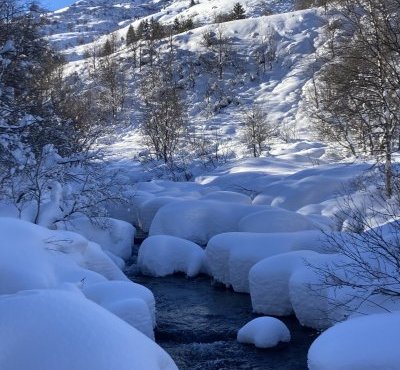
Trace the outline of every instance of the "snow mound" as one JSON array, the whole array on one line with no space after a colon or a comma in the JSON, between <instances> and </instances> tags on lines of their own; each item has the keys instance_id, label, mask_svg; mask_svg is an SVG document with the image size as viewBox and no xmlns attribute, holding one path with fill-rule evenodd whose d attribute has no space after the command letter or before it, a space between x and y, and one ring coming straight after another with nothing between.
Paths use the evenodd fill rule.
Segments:
<instances>
[{"instance_id":1,"label":"snow mound","mask_svg":"<svg viewBox=\"0 0 400 370\"><path fill-rule=\"evenodd\" d=\"M143 286L132 282L124 281L108 281L88 286L83 288L83 292L87 298L95 302L110 311L149 337L154 339L153 328L156 322L155 315L155 300L151 291Z\"/></svg>"},{"instance_id":2,"label":"snow mound","mask_svg":"<svg viewBox=\"0 0 400 370\"><path fill-rule=\"evenodd\" d=\"M168 196L162 196L160 197L156 197L145 202L139 207L138 216L139 224L141 228L144 232L148 233L152 222L155 216L159 209L168 204L179 200L180 199Z\"/></svg>"},{"instance_id":3,"label":"snow mound","mask_svg":"<svg viewBox=\"0 0 400 370\"><path fill-rule=\"evenodd\" d=\"M250 292L253 309L255 312L269 315L282 316L289 315L293 313L292 305L290 301L289 290L289 281L292 274L298 268L304 267L310 257L315 257L319 254L311 251L296 251L270 257L259 262L252 267L249 273Z\"/></svg>"},{"instance_id":4,"label":"snow mound","mask_svg":"<svg viewBox=\"0 0 400 370\"><path fill-rule=\"evenodd\" d=\"M354 292L350 292L345 289L339 290L327 287L323 282L318 269L324 270L326 267L339 261L341 257L337 255L325 255L321 254L315 258L312 257L308 259L310 266L308 266L295 270L290 278L289 285L289 293L292 306L296 316L302 325L319 330L325 329L337 322L343 321L349 313L346 310L344 302L348 301L350 296L354 296Z\"/></svg>"},{"instance_id":5,"label":"snow mound","mask_svg":"<svg viewBox=\"0 0 400 370\"><path fill-rule=\"evenodd\" d=\"M324 250L321 239L322 233L315 231L303 231L294 233L241 233L237 232L220 234L212 238L209 242L206 249L206 262L212 276L216 280L228 286L232 286L235 291L250 293L248 275L251 268L258 262L268 257L296 250L313 250L318 252Z\"/></svg>"},{"instance_id":6,"label":"snow mound","mask_svg":"<svg viewBox=\"0 0 400 370\"><path fill-rule=\"evenodd\" d=\"M252 202L251 198L246 195L240 193L229 191L215 191L217 192L213 192L209 193L202 197L203 200L214 200L222 202L236 203L247 204L252 204Z\"/></svg>"},{"instance_id":7,"label":"snow mound","mask_svg":"<svg viewBox=\"0 0 400 370\"><path fill-rule=\"evenodd\" d=\"M0 258L0 294L8 294L15 293L22 290L48 288L57 284L55 272L49 260L49 253L46 248L51 248L51 237L52 233L46 229L27 222L9 218L0 218L0 233L1 237Z\"/></svg>"},{"instance_id":8,"label":"snow mound","mask_svg":"<svg viewBox=\"0 0 400 370\"><path fill-rule=\"evenodd\" d=\"M400 313L387 313L385 314L376 314L352 319L336 325L329 329L317 338L310 348L308 355L309 370L379 370L377 369L394 370L399 369L400 363L400 353L398 349L400 338Z\"/></svg>"},{"instance_id":9,"label":"snow mound","mask_svg":"<svg viewBox=\"0 0 400 370\"><path fill-rule=\"evenodd\" d=\"M218 201L202 200L185 200L177 203L168 204L161 208L157 213L150 228L149 235L170 235L193 241L198 244L203 245L207 244L208 240L215 235L230 231L237 231L240 220L247 215L254 213L263 209L263 207L233 203L226 203L222 204Z\"/></svg>"},{"instance_id":10,"label":"snow mound","mask_svg":"<svg viewBox=\"0 0 400 370\"><path fill-rule=\"evenodd\" d=\"M1 345L0 368L10 370L32 369L49 370L86 370L90 369L103 370L117 369L122 370L140 369L145 370L176 370L177 368L170 356L144 335L98 305L74 293L48 290L44 291L29 291L0 298L0 341Z\"/></svg>"},{"instance_id":11,"label":"snow mound","mask_svg":"<svg viewBox=\"0 0 400 370\"><path fill-rule=\"evenodd\" d=\"M291 338L290 332L283 322L273 317L259 317L249 322L238 331L237 340L241 343L246 343L253 344L259 348L269 348L274 347L281 342L290 342Z\"/></svg>"},{"instance_id":12,"label":"snow mound","mask_svg":"<svg viewBox=\"0 0 400 370\"><path fill-rule=\"evenodd\" d=\"M90 284L100 282L107 279L114 280L128 280L121 270L105 252L96 243L90 242L80 235L69 231L50 230L28 222L10 218L0 218L0 233L2 237L0 252L0 294L11 294L22 290L54 288L61 284L66 282L79 285L83 282Z\"/></svg>"},{"instance_id":13,"label":"snow mound","mask_svg":"<svg viewBox=\"0 0 400 370\"><path fill-rule=\"evenodd\" d=\"M171 236L163 235L158 235L147 238L140 247L138 257L138 264L142 273L153 276L160 277L176 273L177 272L182 272L191 277L195 276L204 270L205 256L205 252L201 247L190 241Z\"/></svg>"},{"instance_id":14,"label":"snow mound","mask_svg":"<svg viewBox=\"0 0 400 370\"><path fill-rule=\"evenodd\" d=\"M306 230L314 230L318 228L305 216L298 213L289 211L275 207L270 207L269 209L246 216L239 222L239 231L248 232L270 233L277 232L294 232Z\"/></svg>"},{"instance_id":15,"label":"snow mound","mask_svg":"<svg viewBox=\"0 0 400 370\"><path fill-rule=\"evenodd\" d=\"M132 253L132 247L136 231L134 227L127 222L109 218L97 218L91 219L83 217L80 217L67 222L58 223L57 226L59 229L72 231L78 233L100 245L103 250L110 252L119 257L126 259L130 257Z\"/></svg>"}]
</instances>

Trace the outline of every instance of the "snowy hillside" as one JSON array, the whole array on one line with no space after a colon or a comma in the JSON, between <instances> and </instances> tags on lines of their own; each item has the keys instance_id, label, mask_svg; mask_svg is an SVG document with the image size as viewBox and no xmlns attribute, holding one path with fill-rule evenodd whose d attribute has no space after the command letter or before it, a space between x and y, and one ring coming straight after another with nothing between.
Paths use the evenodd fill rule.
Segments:
<instances>
[{"instance_id":1,"label":"snowy hillside","mask_svg":"<svg viewBox=\"0 0 400 370\"><path fill-rule=\"evenodd\" d=\"M144 19L156 19L163 25L173 24L175 19L187 19L191 17L194 21L194 29L174 36L172 40L180 70L179 84L185 91L185 102L189 108L189 117L193 129L210 137L218 136L224 155L233 152L240 157L246 154L246 148L240 143L242 112L255 103L267 112L270 124L278 127L280 140L289 140L295 138L310 139L309 121L300 110L302 99L302 89L314 74L315 52L320 43L319 36L325 24L317 9L263 16L266 7L276 14L292 9L293 3L280 1L267 3L255 0L245 2L246 19L223 23L219 25L213 22L217 14L231 11L234 1L220 1L202 1L188 8L187 1L177 1L150 3L118 4L98 5L82 1L51 15L53 22L48 28L50 42L61 50L72 61L68 67L68 74L77 71L83 75L90 71L92 60L83 57L88 53L101 48L113 32L119 46L114 56L126 78L127 96L129 100L124 113L131 126L123 139L118 141L113 148L109 148L111 156L125 157L127 152L132 157L143 151L141 138L136 129L142 120L139 87L142 69L132 67L133 54L124 44L130 24L137 28ZM222 80L207 69L207 48L201 44L206 32L221 33L229 40L230 53ZM88 26L73 25L80 28L68 32L66 23L70 18L91 19ZM169 42L165 39L156 42L156 48L161 58L169 53ZM262 55L268 51L273 56L271 61L265 62ZM108 24L115 19L114 25ZM129 18L121 21L121 17Z\"/></svg>"},{"instance_id":2,"label":"snowy hillside","mask_svg":"<svg viewBox=\"0 0 400 370\"><path fill-rule=\"evenodd\" d=\"M152 17L162 22L173 22L176 17L193 18L194 22L199 26L206 24L213 23L215 16L232 8L235 2L234 0L205 0L197 1L193 6L189 6L190 1L186 0L137 0L133 1L111 0L80 0L70 6L49 14L50 25L46 28L46 32L49 36L49 40L57 47L65 51L77 45L86 44L95 40L99 37L119 29L139 19ZM259 0L247 0L243 4L249 16L254 17L269 13L278 13L290 11L293 6L292 1L272 0L265 1ZM71 50L68 54L73 53Z\"/></svg>"}]
</instances>

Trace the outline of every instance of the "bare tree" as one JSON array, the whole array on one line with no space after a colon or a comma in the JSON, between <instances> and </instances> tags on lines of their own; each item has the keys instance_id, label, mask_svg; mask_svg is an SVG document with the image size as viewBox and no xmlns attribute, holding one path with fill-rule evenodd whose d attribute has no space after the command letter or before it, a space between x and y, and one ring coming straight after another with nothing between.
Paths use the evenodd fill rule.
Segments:
<instances>
[{"instance_id":1,"label":"bare tree","mask_svg":"<svg viewBox=\"0 0 400 370\"><path fill-rule=\"evenodd\" d=\"M277 44L275 38L275 34L273 30L269 29L266 35L261 38L260 44L257 48L255 53L255 57L258 64L262 65L263 70L264 74L267 70L272 70L272 63L276 60Z\"/></svg>"},{"instance_id":2,"label":"bare tree","mask_svg":"<svg viewBox=\"0 0 400 370\"><path fill-rule=\"evenodd\" d=\"M118 113L122 111L125 99L126 89L125 74L117 60L110 55L105 55L100 61L96 77L97 84L99 89L99 97L100 103L106 106L111 113L111 118L115 121Z\"/></svg>"},{"instance_id":3,"label":"bare tree","mask_svg":"<svg viewBox=\"0 0 400 370\"><path fill-rule=\"evenodd\" d=\"M398 177L393 184L394 196L389 199L379 186L382 182L382 177L375 172L367 178L359 181L354 193L345 195L338 199L338 210L335 217L336 225L342 232L326 233L326 242L329 249L336 252L339 258L335 258L333 262L316 266L311 264L312 269L319 275L320 281L314 288L318 289L325 288L333 290L338 298L332 300L330 304L333 310L339 309L343 312L352 313L361 312L365 306L387 310L389 300L400 298L400 217L400 191ZM371 187L371 182L379 185Z\"/></svg>"},{"instance_id":4,"label":"bare tree","mask_svg":"<svg viewBox=\"0 0 400 370\"><path fill-rule=\"evenodd\" d=\"M222 80L225 69L230 62L232 57L232 46L230 38L226 35L224 30L222 26L219 24L215 32L211 31L206 31L203 35L201 45L206 48L212 52L212 54L208 56L207 55L203 56L203 59L211 70L216 71L219 79Z\"/></svg>"},{"instance_id":5,"label":"bare tree","mask_svg":"<svg viewBox=\"0 0 400 370\"><path fill-rule=\"evenodd\" d=\"M186 106L181 96L181 92L174 73L176 71L174 67L172 56L159 65L155 66L149 66L146 74L143 75L141 83L141 93L143 97L143 120L140 127L146 145L152 152L158 160L162 160L166 164L170 164L174 163L174 158L187 136L188 123Z\"/></svg>"},{"instance_id":6,"label":"bare tree","mask_svg":"<svg viewBox=\"0 0 400 370\"><path fill-rule=\"evenodd\" d=\"M248 109L243 111L241 118L243 130L242 135L242 142L251 150L254 157L259 157L264 151L268 151L268 142L278 134L277 126L271 123L268 119L268 115L264 109L258 105L254 104Z\"/></svg>"},{"instance_id":7,"label":"bare tree","mask_svg":"<svg viewBox=\"0 0 400 370\"><path fill-rule=\"evenodd\" d=\"M316 75L310 90L312 115L316 120L316 128L320 135L340 144L355 155L366 154L385 162L386 191L389 196L393 195L392 182L392 153L398 149L400 121L400 6L399 0L342 0L339 7L342 28L330 45L330 49L334 51L333 56Z\"/></svg>"}]
</instances>

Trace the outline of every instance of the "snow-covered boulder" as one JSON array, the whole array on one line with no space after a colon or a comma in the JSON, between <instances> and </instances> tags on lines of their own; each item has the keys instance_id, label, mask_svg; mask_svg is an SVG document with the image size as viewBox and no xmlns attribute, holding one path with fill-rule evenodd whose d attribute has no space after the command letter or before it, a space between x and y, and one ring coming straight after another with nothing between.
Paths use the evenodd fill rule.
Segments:
<instances>
[{"instance_id":1,"label":"snow-covered boulder","mask_svg":"<svg viewBox=\"0 0 400 370\"><path fill-rule=\"evenodd\" d=\"M132 225L124 221L108 218L97 218L91 219L83 217L79 217L67 222L59 222L57 225L58 229L72 231L81 234L86 238L100 245L104 250L124 259L126 259L130 257L132 253L132 247L134 240L136 230Z\"/></svg>"},{"instance_id":2,"label":"snow-covered boulder","mask_svg":"<svg viewBox=\"0 0 400 370\"><path fill-rule=\"evenodd\" d=\"M308 365L310 370L395 370L400 368L400 353L399 349L400 335L400 313L390 313L369 315L352 319L336 325L326 331L317 338L310 348L308 355Z\"/></svg>"},{"instance_id":3,"label":"snow-covered boulder","mask_svg":"<svg viewBox=\"0 0 400 370\"><path fill-rule=\"evenodd\" d=\"M204 271L205 261L205 252L200 246L190 241L175 237L166 235L157 235L148 238L143 242L139 250L138 259L138 264L142 273L158 277L169 275L178 272L182 272L191 277L196 275Z\"/></svg>"},{"instance_id":4,"label":"snow-covered boulder","mask_svg":"<svg viewBox=\"0 0 400 370\"><path fill-rule=\"evenodd\" d=\"M214 191L216 192L211 192L202 197L203 200L213 200L222 202L235 203L248 204L252 204L252 201L250 197L244 194L239 193L230 191Z\"/></svg>"},{"instance_id":5,"label":"snow-covered boulder","mask_svg":"<svg viewBox=\"0 0 400 370\"><path fill-rule=\"evenodd\" d=\"M245 217L239 222L239 231L246 232L270 233L279 232L294 232L306 230L316 230L317 228L307 217L301 214L274 207L269 207L268 209Z\"/></svg>"},{"instance_id":6,"label":"snow-covered boulder","mask_svg":"<svg viewBox=\"0 0 400 370\"><path fill-rule=\"evenodd\" d=\"M166 196L162 196L160 197L156 197L145 202L139 207L138 214L139 226L144 232L148 233L152 222L158 210L167 204L174 202L179 201L179 199L174 197Z\"/></svg>"},{"instance_id":7,"label":"snow-covered boulder","mask_svg":"<svg viewBox=\"0 0 400 370\"><path fill-rule=\"evenodd\" d=\"M212 276L216 280L228 286L232 286L236 292L250 292L249 288L248 275L251 268L258 262L268 257L296 250L310 250L319 251L324 250L321 239L322 233L315 231L304 231L293 233L241 233L237 232L220 234L212 238L209 242L206 249L206 262Z\"/></svg>"},{"instance_id":8,"label":"snow-covered boulder","mask_svg":"<svg viewBox=\"0 0 400 370\"><path fill-rule=\"evenodd\" d=\"M268 315L283 316L292 314L293 310L289 294L289 281L292 274L296 269L303 267L307 264L307 260L318 255L316 252L308 251L295 251L287 253L276 255L265 259L259 262L252 267L249 273L250 292L253 310L256 312Z\"/></svg>"},{"instance_id":9,"label":"snow-covered boulder","mask_svg":"<svg viewBox=\"0 0 400 370\"><path fill-rule=\"evenodd\" d=\"M149 235L170 235L189 240L201 245L205 245L212 236L226 232L238 230L239 221L245 216L263 209L263 207L241 204L215 201L207 200L184 200L184 201L167 204L158 211L150 228Z\"/></svg>"},{"instance_id":10,"label":"snow-covered boulder","mask_svg":"<svg viewBox=\"0 0 400 370\"><path fill-rule=\"evenodd\" d=\"M286 325L281 321L272 317L259 317L249 322L238 331L237 338L238 342L252 344L259 348L271 348L276 346L280 343L290 342L291 338L290 332Z\"/></svg>"},{"instance_id":11,"label":"snow-covered boulder","mask_svg":"<svg viewBox=\"0 0 400 370\"><path fill-rule=\"evenodd\" d=\"M154 296L151 291L142 285L126 281L109 281L91 285L87 287L83 287L83 292L87 298L95 302L110 311L149 337L154 339L154 334L153 329L156 323L155 316L155 301Z\"/></svg>"},{"instance_id":12,"label":"snow-covered boulder","mask_svg":"<svg viewBox=\"0 0 400 370\"><path fill-rule=\"evenodd\" d=\"M177 368L170 356L156 344L144 335L117 317L96 304L75 293L49 290L43 291L27 291L14 295L5 296L0 298L0 341L1 345L0 368L10 370L32 369L49 370L86 370L90 369L103 370L117 369L122 370L140 369L145 370L176 370Z\"/></svg>"},{"instance_id":13,"label":"snow-covered boulder","mask_svg":"<svg viewBox=\"0 0 400 370\"><path fill-rule=\"evenodd\" d=\"M346 289L337 290L324 284L322 279L321 272L326 270L327 266L335 263L341 258L337 255L321 255L315 258L312 257L308 259L309 265L295 270L291 276L289 282L289 291L290 301L296 316L302 325L319 330L325 329L337 322L343 321L349 313L345 304L355 293L350 292Z\"/></svg>"},{"instance_id":14,"label":"snow-covered boulder","mask_svg":"<svg viewBox=\"0 0 400 370\"><path fill-rule=\"evenodd\" d=\"M89 242L85 251L83 255L84 262L84 267L85 267L102 275L110 280L129 280L124 274L118 266L102 249L97 243Z\"/></svg>"}]
</instances>

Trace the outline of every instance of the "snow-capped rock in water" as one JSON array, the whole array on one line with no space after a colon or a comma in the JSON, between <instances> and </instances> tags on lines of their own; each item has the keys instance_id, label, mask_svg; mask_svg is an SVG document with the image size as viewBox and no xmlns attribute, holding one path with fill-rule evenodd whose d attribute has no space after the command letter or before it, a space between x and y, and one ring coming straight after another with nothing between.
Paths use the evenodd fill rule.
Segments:
<instances>
[{"instance_id":1,"label":"snow-capped rock in water","mask_svg":"<svg viewBox=\"0 0 400 370\"><path fill-rule=\"evenodd\" d=\"M275 207L269 207L269 208L260 212L244 217L239 224L239 231L246 232L272 233L281 232L294 232L306 230L317 230L318 228L304 215Z\"/></svg>"},{"instance_id":2,"label":"snow-capped rock in water","mask_svg":"<svg viewBox=\"0 0 400 370\"><path fill-rule=\"evenodd\" d=\"M182 272L191 277L195 276L201 272L205 272L205 252L201 247L190 241L175 237L166 235L158 235L147 238L142 244L139 250L138 259L138 264L142 273L153 276L160 277L176 273L177 272Z\"/></svg>"},{"instance_id":3,"label":"snow-capped rock in water","mask_svg":"<svg viewBox=\"0 0 400 370\"><path fill-rule=\"evenodd\" d=\"M171 357L156 344L144 335L117 317L96 304L74 293L48 290L22 292L17 294L0 297L0 341L1 345L0 368L10 370L32 369L49 370L86 370L90 369L103 370L117 369L122 370L140 369L145 370L178 370Z\"/></svg>"},{"instance_id":4,"label":"snow-capped rock in water","mask_svg":"<svg viewBox=\"0 0 400 370\"><path fill-rule=\"evenodd\" d=\"M297 251L277 255L267 258L259 262L252 267L249 273L249 278L250 292L253 310L258 313L269 315L283 316L292 314L293 310L289 294L289 281L292 274L296 269L303 267L307 264L307 260L311 257L316 257L318 253L311 251Z\"/></svg>"},{"instance_id":5,"label":"snow-capped rock in water","mask_svg":"<svg viewBox=\"0 0 400 370\"><path fill-rule=\"evenodd\" d=\"M399 329L400 325L400 314L396 312L392 313L378 314L351 319L343 323L338 324L327 330L316 339L310 348L308 355L308 365L310 370L396 370L400 368L400 353L399 349L400 335Z\"/></svg>"},{"instance_id":6,"label":"snow-capped rock in water","mask_svg":"<svg viewBox=\"0 0 400 370\"><path fill-rule=\"evenodd\" d=\"M255 206L237 203L232 203L207 200L185 200L177 203L167 204L159 210L153 220L149 234L152 235L170 235L193 241L198 244L203 245L207 244L210 238L218 234L230 231L237 231L240 220L245 216L262 210L264 208Z\"/></svg>"},{"instance_id":7,"label":"snow-capped rock in water","mask_svg":"<svg viewBox=\"0 0 400 370\"><path fill-rule=\"evenodd\" d=\"M154 339L153 326L154 328L156 323L155 312L155 300L151 291L143 286L132 282L118 281L109 281L90 285L87 287L83 287L83 292L86 297L100 305L116 315L149 337Z\"/></svg>"},{"instance_id":8,"label":"snow-capped rock in water","mask_svg":"<svg viewBox=\"0 0 400 370\"><path fill-rule=\"evenodd\" d=\"M202 197L203 200L214 200L222 202L227 202L247 204L252 204L252 201L250 197L244 194L239 193L230 191L217 191L215 192L211 192Z\"/></svg>"},{"instance_id":9,"label":"snow-capped rock in water","mask_svg":"<svg viewBox=\"0 0 400 370\"><path fill-rule=\"evenodd\" d=\"M341 257L335 254L327 255L321 254L320 256L308 258L309 266L301 267L294 271L289 280L289 291L290 301L296 316L302 325L319 330L325 329L337 322L343 321L350 313L346 310L346 306L344 303L348 301L350 297L354 296L354 292L343 289L335 290L334 286L330 287L323 283L321 274L318 269L324 270L328 266L334 266L335 261L340 261Z\"/></svg>"},{"instance_id":10,"label":"snow-capped rock in water","mask_svg":"<svg viewBox=\"0 0 400 370\"><path fill-rule=\"evenodd\" d=\"M143 203L139 208L138 214L139 224L140 228L145 232L148 233L153 220L155 216L159 209L166 205L170 203L179 201L181 199L177 198L168 196L160 196L149 200Z\"/></svg>"},{"instance_id":11,"label":"snow-capped rock in water","mask_svg":"<svg viewBox=\"0 0 400 370\"><path fill-rule=\"evenodd\" d=\"M214 279L228 286L232 286L235 291L249 293L249 282L248 277L250 269L258 262L268 257L297 250L311 250L319 252L325 250L321 239L322 233L317 231L305 231L293 233L243 233L236 232L220 234L212 238L207 245L206 252L206 259L210 272Z\"/></svg>"},{"instance_id":12,"label":"snow-capped rock in water","mask_svg":"<svg viewBox=\"0 0 400 370\"><path fill-rule=\"evenodd\" d=\"M272 317L259 317L249 322L238 331L237 338L238 342L252 344L259 348L271 348L276 346L280 343L290 342L291 338L290 331L282 321Z\"/></svg>"}]
</instances>

